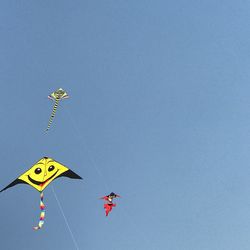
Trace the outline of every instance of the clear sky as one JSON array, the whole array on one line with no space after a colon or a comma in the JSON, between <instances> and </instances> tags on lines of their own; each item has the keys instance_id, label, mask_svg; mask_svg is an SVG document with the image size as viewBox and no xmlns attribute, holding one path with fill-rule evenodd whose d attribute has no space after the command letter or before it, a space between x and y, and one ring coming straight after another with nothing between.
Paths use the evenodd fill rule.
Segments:
<instances>
[{"instance_id":1,"label":"clear sky","mask_svg":"<svg viewBox=\"0 0 250 250\"><path fill-rule=\"evenodd\" d=\"M246 0L212 0L208 1L178 0L109 0L105 1L85 0L68 1L64 0L1 0L0 5L0 70L1 101L0 143L1 167L0 186L4 187L44 156L48 156L63 163L83 177L82 181L63 178L56 179L53 185L75 239L74 243L50 186L45 191L46 216L44 228L36 233L32 229L38 222L39 212L39 193L27 185L18 185L0 194L1 213L0 240L0 249L9 250L72 250L77 249L98 250L250 250L250 102L250 56L250 3ZM62 101L50 130L46 135L45 130L54 104L46 97L60 86L68 92L70 99ZM107 219L104 214L103 201L98 198L112 191L123 197L116 200L117 205Z\"/></svg>"}]
</instances>

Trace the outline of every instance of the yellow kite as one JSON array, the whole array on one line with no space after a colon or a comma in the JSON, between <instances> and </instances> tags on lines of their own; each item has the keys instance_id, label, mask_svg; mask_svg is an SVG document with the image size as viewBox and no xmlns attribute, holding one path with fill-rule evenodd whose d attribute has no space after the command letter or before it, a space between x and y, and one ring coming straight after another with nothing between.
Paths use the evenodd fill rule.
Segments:
<instances>
[{"instance_id":1,"label":"yellow kite","mask_svg":"<svg viewBox=\"0 0 250 250\"><path fill-rule=\"evenodd\" d=\"M21 175L11 183L0 191L1 192L15 185L20 184L27 184L31 186L40 192L40 208L41 212L40 219L38 226L34 227L35 230L39 229L43 226L45 213L45 207L43 201L43 191L51 182L57 178L62 177L68 177L74 179L83 179L67 167L60 163L52 159L53 158L44 157L36 163L27 171Z\"/></svg>"},{"instance_id":2,"label":"yellow kite","mask_svg":"<svg viewBox=\"0 0 250 250\"><path fill-rule=\"evenodd\" d=\"M55 102L52 113L50 117L48 125L46 131L48 131L50 127L54 117L60 100L64 99L69 98L68 94L61 88L60 88L54 92L50 95L47 97L50 99L55 101Z\"/></svg>"}]
</instances>

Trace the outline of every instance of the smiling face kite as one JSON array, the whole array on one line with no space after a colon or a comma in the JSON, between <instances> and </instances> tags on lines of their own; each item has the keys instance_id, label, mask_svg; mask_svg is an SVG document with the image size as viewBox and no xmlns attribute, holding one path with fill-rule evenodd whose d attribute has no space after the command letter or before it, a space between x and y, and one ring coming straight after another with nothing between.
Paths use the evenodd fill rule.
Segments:
<instances>
[{"instance_id":1,"label":"smiling face kite","mask_svg":"<svg viewBox=\"0 0 250 250\"><path fill-rule=\"evenodd\" d=\"M82 179L81 177L62 164L52 159L53 158L44 157L36 163L27 171L3 189L0 192L1 192L9 188L18 184L27 184L31 186L40 192L40 209L41 211L40 216L40 220L38 226L32 227L36 230L41 229L44 223L45 213L45 206L43 202L44 195L43 190L54 180L59 177L67 177L75 179Z\"/></svg>"},{"instance_id":2,"label":"smiling face kite","mask_svg":"<svg viewBox=\"0 0 250 250\"><path fill-rule=\"evenodd\" d=\"M27 184L33 187L40 192L41 192L54 180L59 177L67 177L75 179L82 179L81 177L65 166L58 162L52 159L52 158L45 157L41 159L36 163L27 171L20 176L15 180L3 189L0 192L1 192L15 185L20 184Z\"/></svg>"}]
</instances>

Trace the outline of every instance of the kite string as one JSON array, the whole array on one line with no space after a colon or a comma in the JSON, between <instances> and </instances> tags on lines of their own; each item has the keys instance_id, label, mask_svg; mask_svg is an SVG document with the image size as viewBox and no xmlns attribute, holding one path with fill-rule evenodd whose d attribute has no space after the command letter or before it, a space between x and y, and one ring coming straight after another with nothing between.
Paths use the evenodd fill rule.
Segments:
<instances>
[{"instance_id":1,"label":"kite string","mask_svg":"<svg viewBox=\"0 0 250 250\"><path fill-rule=\"evenodd\" d=\"M61 204L55 191L53 184L51 184L52 191L56 200L61 213L64 219L64 220L69 232L70 232L71 237L76 249L79 250L79 248L75 238L69 224L64 212Z\"/></svg>"},{"instance_id":2,"label":"kite string","mask_svg":"<svg viewBox=\"0 0 250 250\"><path fill-rule=\"evenodd\" d=\"M106 191L108 192L109 188L102 173L98 167L97 168L97 164L95 160L91 155L90 151L89 150L82 134L81 132L80 134L80 130L77 125L75 121L71 115L71 113L66 109L65 109L67 113L69 118L70 118L71 122L73 125L74 129L78 135L77 139L78 138L80 142L83 146L84 147L88 157L92 165L95 169L98 174L102 180L105 186ZM82 137L82 141L81 139Z\"/></svg>"}]
</instances>

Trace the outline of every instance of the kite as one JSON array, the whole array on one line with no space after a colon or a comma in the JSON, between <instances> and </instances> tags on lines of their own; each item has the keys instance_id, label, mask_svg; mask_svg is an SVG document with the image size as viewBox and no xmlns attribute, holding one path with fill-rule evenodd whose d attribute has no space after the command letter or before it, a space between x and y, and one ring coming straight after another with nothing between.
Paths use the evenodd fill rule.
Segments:
<instances>
[{"instance_id":1,"label":"kite","mask_svg":"<svg viewBox=\"0 0 250 250\"><path fill-rule=\"evenodd\" d=\"M74 179L82 179L81 177L65 166L51 158L44 157L36 163L27 171L21 175L7 186L0 191L1 192L5 190L18 184L27 184L31 186L40 192L40 211L41 209L40 220L37 227L33 227L35 230L41 229L44 223L45 211L45 206L43 202L44 195L43 192L46 187L53 181L57 178L62 177L68 177Z\"/></svg>"},{"instance_id":2,"label":"kite","mask_svg":"<svg viewBox=\"0 0 250 250\"><path fill-rule=\"evenodd\" d=\"M103 200L107 201L104 205L104 207L105 211L107 217L108 215L112 210L113 207L116 207L116 205L117 204L113 203L113 199L121 196L119 196L119 195L112 192L108 195L100 198L101 199L105 199Z\"/></svg>"},{"instance_id":3,"label":"kite","mask_svg":"<svg viewBox=\"0 0 250 250\"><path fill-rule=\"evenodd\" d=\"M48 125L46 131L48 131L50 127L56 112L57 108L59 104L59 101L63 99L69 98L68 94L61 88L60 88L54 92L50 95L47 97L50 99L54 101L55 101L55 102L52 113L50 117Z\"/></svg>"}]
</instances>

